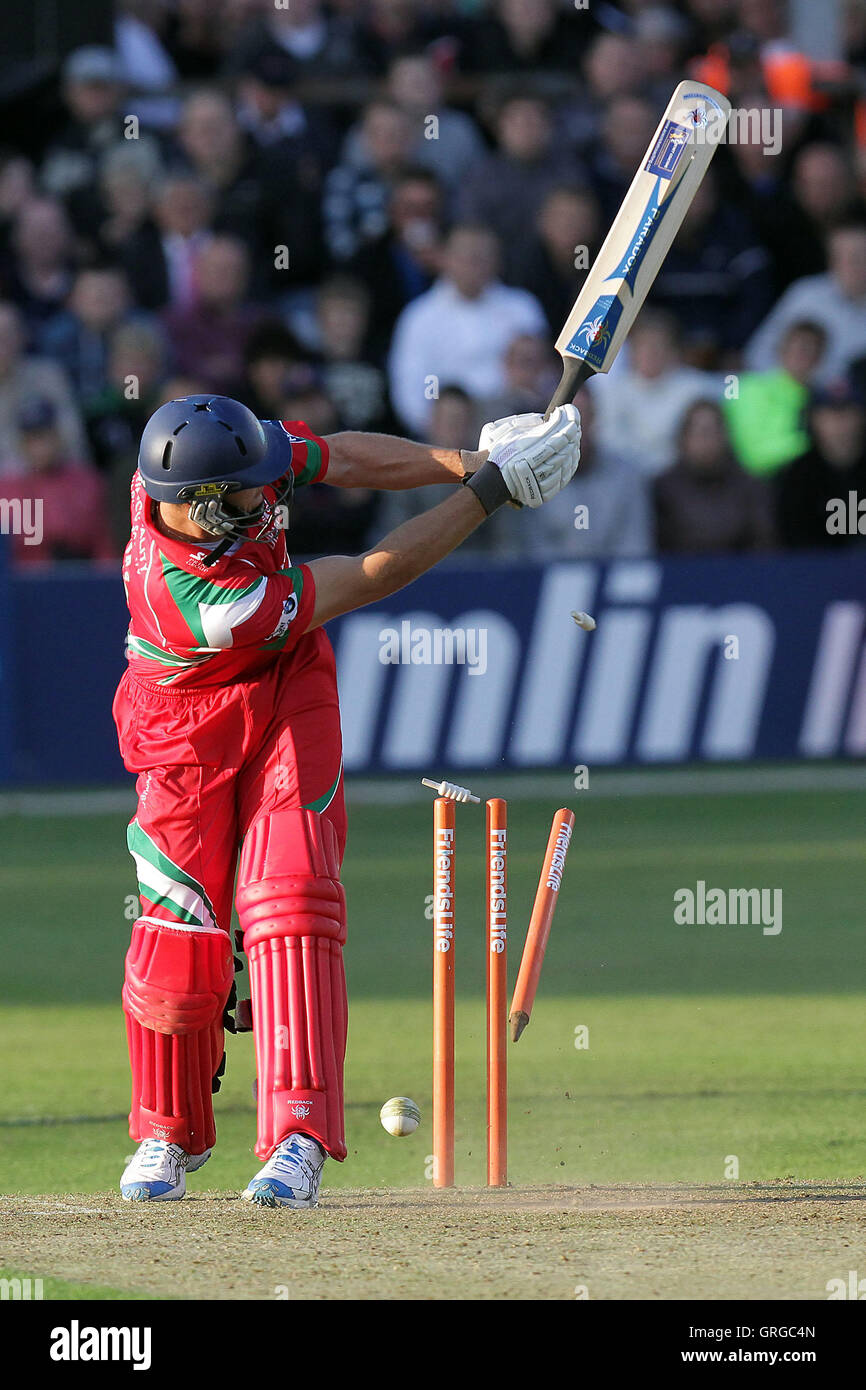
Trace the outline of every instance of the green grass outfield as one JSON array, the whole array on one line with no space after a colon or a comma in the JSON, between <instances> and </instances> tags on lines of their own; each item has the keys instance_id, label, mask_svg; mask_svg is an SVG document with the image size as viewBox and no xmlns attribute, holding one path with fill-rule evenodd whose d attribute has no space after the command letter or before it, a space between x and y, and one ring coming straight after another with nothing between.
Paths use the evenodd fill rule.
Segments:
<instances>
[{"instance_id":1,"label":"green grass outfield","mask_svg":"<svg viewBox=\"0 0 866 1390\"><path fill-rule=\"evenodd\" d=\"M647 1182L719 1183L736 1155L740 1180L852 1180L866 1173L866 968L862 929L866 896L866 792L859 789L716 795L704 787L695 794L594 798L590 792L513 800L510 807L511 981L516 970L552 812L561 803L575 806L577 827L533 1019L519 1045L510 1046L510 1177L515 1184ZM134 879L124 840L124 814L7 815L0 819L0 900L3 904L4 1008L0 1018L0 1185L6 1193L87 1193L112 1189L132 1145L126 1133L127 1071L119 991ZM351 1005L347 1095L349 1162L326 1169L326 1187L423 1187L430 1149L431 923L424 913L432 876L430 803L354 806L345 872L349 904L348 969ZM483 806L458 807L458 1183L481 1184L484 1171ZM217 1105L220 1144L194 1190L238 1188L254 1172L253 1040L229 1038L228 1072ZM700 880L712 887L782 888L785 924L779 936L764 936L759 926L678 926L673 921L673 893ZM410 1139L391 1139L377 1122L381 1102L397 1093L413 1096L423 1108L423 1126ZM576 1028L589 1029L589 1049L574 1047Z\"/></svg>"}]
</instances>

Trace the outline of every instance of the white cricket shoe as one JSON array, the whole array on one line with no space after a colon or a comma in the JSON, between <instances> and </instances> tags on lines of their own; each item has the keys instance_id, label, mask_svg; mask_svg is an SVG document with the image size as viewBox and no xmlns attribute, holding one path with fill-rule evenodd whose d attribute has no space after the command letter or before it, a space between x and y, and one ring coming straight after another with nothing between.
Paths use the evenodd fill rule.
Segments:
<instances>
[{"instance_id":1,"label":"white cricket shoe","mask_svg":"<svg viewBox=\"0 0 866 1390\"><path fill-rule=\"evenodd\" d=\"M315 1208L318 1204L319 1185L326 1154L318 1142L301 1133L295 1133L280 1143L257 1176L252 1179L242 1195L245 1200L267 1207L283 1206L298 1209Z\"/></svg>"},{"instance_id":2,"label":"white cricket shoe","mask_svg":"<svg viewBox=\"0 0 866 1390\"><path fill-rule=\"evenodd\" d=\"M130 1160L120 1180L121 1195L125 1201L165 1201L180 1200L185 1194L186 1171L192 1172L202 1167L211 1155L210 1149L199 1155L191 1156L178 1145L150 1138L144 1140Z\"/></svg>"}]
</instances>

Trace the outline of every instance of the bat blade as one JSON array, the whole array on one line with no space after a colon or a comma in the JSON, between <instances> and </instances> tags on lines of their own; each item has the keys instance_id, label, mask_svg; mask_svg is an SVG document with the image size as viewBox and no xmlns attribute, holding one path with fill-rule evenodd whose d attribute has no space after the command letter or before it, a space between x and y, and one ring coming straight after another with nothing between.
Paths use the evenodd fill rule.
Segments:
<instances>
[{"instance_id":1,"label":"bat blade","mask_svg":"<svg viewBox=\"0 0 866 1390\"><path fill-rule=\"evenodd\" d=\"M686 80L678 85L655 132L614 221L557 340L556 348L563 358L563 377L547 411L570 401L581 383L593 374L609 371L652 285L722 137L730 110L730 102L721 94L702 83Z\"/></svg>"}]
</instances>

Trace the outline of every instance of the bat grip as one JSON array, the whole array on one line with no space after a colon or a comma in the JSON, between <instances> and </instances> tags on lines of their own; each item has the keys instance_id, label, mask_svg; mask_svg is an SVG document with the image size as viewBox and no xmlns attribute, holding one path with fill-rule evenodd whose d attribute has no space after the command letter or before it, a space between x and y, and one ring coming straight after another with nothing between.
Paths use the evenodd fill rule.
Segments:
<instances>
[{"instance_id":1,"label":"bat grip","mask_svg":"<svg viewBox=\"0 0 866 1390\"><path fill-rule=\"evenodd\" d=\"M563 359L563 367L561 379L545 413L546 420L557 407L573 402L575 394L589 377L595 374L594 370L585 360L569 356Z\"/></svg>"}]
</instances>

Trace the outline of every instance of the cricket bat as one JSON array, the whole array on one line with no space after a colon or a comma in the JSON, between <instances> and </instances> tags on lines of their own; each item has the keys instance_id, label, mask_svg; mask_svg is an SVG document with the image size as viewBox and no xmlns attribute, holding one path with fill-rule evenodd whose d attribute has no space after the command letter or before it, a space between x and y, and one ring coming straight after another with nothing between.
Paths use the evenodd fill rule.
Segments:
<instances>
[{"instance_id":1,"label":"cricket bat","mask_svg":"<svg viewBox=\"0 0 866 1390\"><path fill-rule=\"evenodd\" d=\"M688 79L677 86L614 221L557 340L556 347L563 359L562 377L545 415L572 401L581 384L592 375L609 371L652 285L722 137L731 108L729 100L709 86Z\"/></svg>"}]
</instances>

